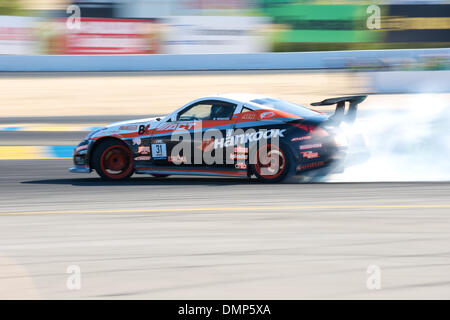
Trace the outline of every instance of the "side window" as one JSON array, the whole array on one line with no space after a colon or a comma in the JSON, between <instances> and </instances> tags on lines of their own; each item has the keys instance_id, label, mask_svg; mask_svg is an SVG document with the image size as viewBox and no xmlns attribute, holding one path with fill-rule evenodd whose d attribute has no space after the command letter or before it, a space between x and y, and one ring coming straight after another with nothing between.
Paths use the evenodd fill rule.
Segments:
<instances>
[{"instance_id":1,"label":"side window","mask_svg":"<svg viewBox=\"0 0 450 320\"><path fill-rule=\"evenodd\" d=\"M241 111L241 113L251 112L254 111L246 107L243 107Z\"/></svg>"},{"instance_id":2,"label":"side window","mask_svg":"<svg viewBox=\"0 0 450 320\"><path fill-rule=\"evenodd\" d=\"M178 121L213 120L230 120L237 105L221 101L203 101L189 107L182 111L178 115Z\"/></svg>"},{"instance_id":3,"label":"side window","mask_svg":"<svg viewBox=\"0 0 450 320\"><path fill-rule=\"evenodd\" d=\"M210 117L211 109L211 105L201 103L203 104L199 104L192 106L194 107L189 108L178 115L178 120L181 121L203 120L205 120Z\"/></svg>"}]
</instances>

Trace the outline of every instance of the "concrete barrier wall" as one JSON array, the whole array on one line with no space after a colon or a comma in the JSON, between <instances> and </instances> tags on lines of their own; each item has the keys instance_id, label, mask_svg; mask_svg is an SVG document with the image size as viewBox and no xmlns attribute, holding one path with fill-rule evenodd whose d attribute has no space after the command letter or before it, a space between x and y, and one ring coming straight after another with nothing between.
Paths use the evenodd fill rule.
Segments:
<instances>
[{"instance_id":1,"label":"concrete barrier wall","mask_svg":"<svg viewBox=\"0 0 450 320\"><path fill-rule=\"evenodd\" d=\"M324 69L343 68L388 59L394 60L403 59L418 59L424 56L445 56L450 57L450 48L447 49L384 50L342 51L314 52L279 53L235 54L199 54L177 55L80 55L63 56L59 55L35 56L0 56L0 71L7 72L59 72L82 71L172 71L214 70L236 70L293 69Z\"/></svg>"}]
</instances>

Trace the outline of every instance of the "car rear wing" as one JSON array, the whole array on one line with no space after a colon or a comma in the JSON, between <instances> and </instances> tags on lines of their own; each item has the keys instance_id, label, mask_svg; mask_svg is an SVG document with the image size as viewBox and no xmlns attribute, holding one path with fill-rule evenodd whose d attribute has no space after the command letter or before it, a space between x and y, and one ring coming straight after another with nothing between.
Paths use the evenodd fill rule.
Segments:
<instances>
[{"instance_id":1,"label":"car rear wing","mask_svg":"<svg viewBox=\"0 0 450 320\"><path fill-rule=\"evenodd\" d=\"M364 101L368 97L364 95L365 96L351 96L332 98L321 101L322 102L311 103L312 106L321 106L332 105L336 104L336 109L334 115L329 118L337 124L341 123L343 120L349 123L353 123L356 118L357 108L358 104ZM345 103L349 101L349 108L346 114L345 112Z\"/></svg>"}]
</instances>

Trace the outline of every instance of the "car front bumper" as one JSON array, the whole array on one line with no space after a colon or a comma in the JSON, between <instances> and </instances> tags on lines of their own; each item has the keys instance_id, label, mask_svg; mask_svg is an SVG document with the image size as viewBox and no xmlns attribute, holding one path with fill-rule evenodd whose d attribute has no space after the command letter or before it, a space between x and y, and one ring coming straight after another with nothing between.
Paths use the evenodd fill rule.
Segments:
<instances>
[{"instance_id":1,"label":"car front bumper","mask_svg":"<svg viewBox=\"0 0 450 320\"><path fill-rule=\"evenodd\" d=\"M85 166L78 166L76 165L71 168L68 170L72 173L90 173L91 171L91 169L89 167Z\"/></svg>"}]
</instances>

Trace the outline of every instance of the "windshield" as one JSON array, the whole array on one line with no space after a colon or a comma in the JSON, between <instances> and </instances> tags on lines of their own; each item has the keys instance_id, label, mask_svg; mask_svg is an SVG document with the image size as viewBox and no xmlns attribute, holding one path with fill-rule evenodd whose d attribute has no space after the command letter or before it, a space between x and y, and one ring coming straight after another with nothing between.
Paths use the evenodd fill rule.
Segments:
<instances>
[{"instance_id":1,"label":"windshield","mask_svg":"<svg viewBox=\"0 0 450 320\"><path fill-rule=\"evenodd\" d=\"M295 104L290 102L279 99L271 98L266 98L262 99L257 99L250 101L260 105L271 107L278 110L298 116L303 117L311 117L320 115L320 113L300 105Z\"/></svg>"}]
</instances>

